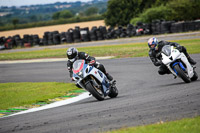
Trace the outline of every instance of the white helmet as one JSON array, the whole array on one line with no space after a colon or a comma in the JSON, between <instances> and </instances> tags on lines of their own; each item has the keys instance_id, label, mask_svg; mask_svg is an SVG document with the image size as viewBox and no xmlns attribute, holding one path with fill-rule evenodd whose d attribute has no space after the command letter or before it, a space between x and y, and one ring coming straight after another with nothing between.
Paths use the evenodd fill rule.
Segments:
<instances>
[{"instance_id":1,"label":"white helmet","mask_svg":"<svg viewBox=\"0 0 200 133\"><path fill-rule=\"evenodd\" d=\"M158 44L158 40L154 37L150 38L148 41L148 45L150 49L155 49Z\"/></svg>"}]
</instances>

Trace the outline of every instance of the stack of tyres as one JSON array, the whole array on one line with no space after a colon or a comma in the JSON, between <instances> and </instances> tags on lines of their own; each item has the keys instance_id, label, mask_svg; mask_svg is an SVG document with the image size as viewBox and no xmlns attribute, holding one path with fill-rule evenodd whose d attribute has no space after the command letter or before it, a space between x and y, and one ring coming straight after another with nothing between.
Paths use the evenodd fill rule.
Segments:
<instances>
[{"instance_id":1,"label":"stack of tyres","mask_svg":"<svg viewBox=\"0 0 200 133\"><path fill-rule=\"evenodd\" d=\"M12 46L13 44L12 48L16 47L20 46L18 47L23 47L24 46L23 41L18 33L17 35L16 35L11 38L13 38L12 41L13 39L13 43Z\"/></svg>"},{"instance_id":2,"label":"stack of tyres","mask_svg":"<svg viewBox=\"0 0 200 133\"><path fill-rule=\"evenodd\" d=\"M29 42L30 46L28 47L33 46L33 35L30 35Z\"/></svg>"},{"instance_id":3,"label":"stack of tyres","mask_svg":"<svg viewBox=\"0 0 200 133\"><path fill-rule=\"evenodd\" d=\"M161 30L161 25L160 27L161 24L160 20L154 20L152 23L152 29L151 27L152 31L152 34L160 34Z\"/></svg>"},{"instance_id":4,"label":"stack of tyres","mask_svg":"<svg viewBox=\"0 0 200 133\"><path fill-rule=\"evenodd\" d=\"M24 43L28 43L29 41L30 35L26 34L24 34L23 39Z\"/></svg>"},{"instance_id":5,"label":"stack of tyres","mask_svg":"<svg viewBox=\"0 0 200 133\"><path fill-rule=\"evenodd\" d=\"M20 40L16 40L16 45L19 47L24 47L24 44L23 39L18 39Z\"/></svg>"},{"instance_id":6,"label":"stack of tyres","mask_svg":"<svg viewBox=\"0 0 200 133\"><path fill-rule=\"evenodd\" d=\"M80 28L81 27L76 26L73 32L73 36L74 42L81 42Z\"/></svg>"},{"instance_id":7,"label":"stack of tyres","mask_svg":"<svg viewBox=\"0 0 200 133\"><path fill-rule=\"evenodd\" d=\"M55 45L60 44L61 44L60 34L53 34L53 42Z\"/></svg>"},{"instance_id":8,"label":"stack of tyres","mask_svg":"<svg viewBox=\"0 0 200 133\"><path fill-rule=\"evenodd\" d=\"M196 20L195 22L194 20L195 30L200 30L200 20Z\"/></svg>"},{"instance_id":9,"label":"stack of tyres","mask_svg":"<svg viewBox=\"0 0 200 133\"><path fill-rule=\"evenodd\" d=\"M131 37L135 35L136 34L136 30L134 26L132 24L128 24L127 26L126 33L128 37Z\"/></svg>"},{"instance_id":10,"label":"stack of tyres","mask_svg":"<svg viewBox=\"0 0 200 133\"><path fill-rule=\"evenodd\" d=\"M106 38L109 39L113 39L117 38L117 34L115 33L115 29L113 27L109 27L108 30Z\"/></svg>"},{"instance_id":11,"label":"stack of tyres","mask_svg":"<svg viewBox=\"0 0 200 133\"><path fill-rule=\"evenodd\" d=\"M39 45L40 41L39 36L37 35L33 35L33 45Z\"/></svg>"},{"instance_id":12,"label":"stack of tyres","mask_svg":"<svg viewBox=\"0 0 200 133\"><path fill-rule=\"evenodd\" d=\"M28 47L26 46L31 47L31 44L29 43L30 39L30 35L26 34L23 36L23 46L21 47Z\"/></svg>"},{"instance_id":13,"label":"stack of tyres","mask_svg":"<svg viewBox=\"0 0 200 133\"><path fill-rule=\"evenodd\" d=\"M56 45L61 43L60 35L58 31L54 31L53 34L53 44L55 44Z\"/></svg>"},{"instance_id":14,"label":"stack of tyres","mask_svg":"<svg viewBox=\"0 0 200 133\"><path fill-rule=\"evenodd\" d=\"M151 34L152 32L151 28L151 24L143 24L144 32L145 36L147 34Z\"/></svg>"},{"instance_id":15,"label":"stack of tyres","mask_svg":"<svg viewBox=\"0 0 200 133\"><path fill-rule=\"evenodd\" d=\"M177 22L172 24L170 29L172 33L174 33L183 32L184 30L184 22Z\"/></svg>"},{"instance_id":16,"label":"stack of tyres","mask_svg":"<svg viewBox=\"0 0 200 133\"><path fill-rule=\"evenodd\" d=\"M103 31L99 28L96 30L97 40L104 40L104 38Z\"/></svg>"},{"instance_id":17,"label":"stack of tyres","mask_svg":"<svg viewBox=\"0 0 200 133\"><path fill-rule=\"evenodd\" d=\"M162 22L161 23L161 32L159 33L163 34L166 33L170 33L171 32L170 27L171 29L171 24L174 22L170 21L164 21Z\"/></svg>"},{"instance_id":18,"label":"stack of tyres","mask_svg":"<svg viewBox=\"0 0 200 133\"><path fill-rule=\"evenodd\" d=\"M45 32L43 36L42 43L43 41L43 45L48 45L48 36L49 32Z\"/></svg>"},{"instance_id":19,"label":"stack of tyres","mask_svg":"<svg viewBox=\"0 0 200 133\"><path fill-rule=\"evenodd\" d=\"M66 43L66 32L61 32L60 34L60 38L61 44L64 43Z\"/></svg>"},{"instance_id":20,"label":"stack of tyres","mask_svg":"<svg viewBox=\"0 0 200 133\"><path fill-rule=\"evenodd\" d=\"M127 37L126 30L125 28L122 28L121 33L119 37L122 38Z\"/></svg>"},{"instance_id":21,"label":"stack of tyres","mask_svg":"<svg viewBox=\"0 0 200 133\"><path fill-rule=\"evenodd\" d=\"M188 22L184 22L184 26L183 31L185 32L190 31L194 31L195 29L195 22L187 21Z\"/></svg>"},{"instance_id":22,"label":"stack of tyres","mask_svg":"<svg viewBox=\"0 0 200 133\"><path fill-rule=\"evenodd\" d=\"M67 43L71 43L74 42L73 35L73 29L71 28L67 30L69 31L66 32L66 41Z\"/></svg>"},{"instance_id":23,"label":"stack of tyres","mask_svg":"<svg viewBox=\"0 0 200 133\"><path fill-rule=\"evenodd\" d=\"M139 36L144 34L144 24L141 22L137 22L136 27L136 36Z\"/></svg>"},{"instance_id":24,"label":"stack of tyres","mask_svg":"<svg viewBox=\"0 0 200 133\"><path fill-rule=\"evenodd\" d=\"M61 40L60 42L60 35L58 31L54 31L51 33L53 33L52 37L53 35L52 39L53 37L53 44L55 45L60 44Z\"/></svg>"},{"instance_id":25,"label":"stack of tyres","mask_svg":"<svg viewBox=\"0 0 200 133\"><path fill-rule=\"evenodd\" d=\"M81 40L85 42L90 41L90 39L89 28L87 27L83 28L80 30L81 37Z\"/></svg>"},{"instance_id":26,"label":"stack of tyres","mask_svg":"<svg viewBox=\"0 0 200 133\"><path fill-rule=\"evenodd\" d=\"M53 32L49 32L48 35L48 45L53 45L54 44L53 41Z\"/></svg>"},{"instance_id":27,"label":"stack of tyres","mask_svg":"<svg viewBox=\"0 0 200 133\"><path fill-rule=\"evenodd\" d=\"M6 39L3 35L3 37L0 37L0 50L1 50L5 49L5 45Z\"/></svg>"},{"instance_id":28,"label":"stack of tyres","mask_svg":"<svg viewBox=\"0 0 200 133\"><path fill-rule=\"evenodd\" d=\"M96 41L97 39L97 32L96 34L97 30L97 27L95 26L93 26L90 32L90 37L91 41Z\"/></svg>"},{"instance_id":29,"label":"stack of tyres","mask_svg":"<svg viewBox=\"0 0 200 133\"><path fill-rule=\"evenodd\" d=\"M103 39L106 39L107 34L107 30L105 26L99 26L99 29L103 35Z\"/></svg>"},{"instance_id":30,"label":"stack of tyres","mask_svg":"<svg viewBox=\"0 0 200 133\"><path fill-rule=\"evenodd\" d=\"M9 36L6 40L5 43L5 48L8 49L12 49L13 47L14 42L13 38Z\"/></svg>"},{"instance_id":31,"label":"stack of tyres","mask_svg":"<svg viewBox=\"0 0 200 133\"><path fill-rule=\"evenodd\" d=\"M20 44L21 40L20 42L21 38L19 34L18 34L12 37L13 39L13 47L16 47L22 45Z\"/></svg>"},{"instance_id":32,"label":"stack of tyres","mask_svg":"<svg viewBox=\"0 0 200 133\"><path fill-rule=\"evenodd\" d=\"M122 26L117 26L119 27L115 30L115 34L116 32L117 37L120 37L121 33L122 35L123 30Z\"/></svg>"}]
</instances>

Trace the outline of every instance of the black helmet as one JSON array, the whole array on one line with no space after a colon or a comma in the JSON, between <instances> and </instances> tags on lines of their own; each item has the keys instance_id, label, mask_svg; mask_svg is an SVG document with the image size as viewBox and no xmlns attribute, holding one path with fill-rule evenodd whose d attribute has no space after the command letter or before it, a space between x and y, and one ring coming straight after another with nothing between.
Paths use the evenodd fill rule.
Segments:
<instances>
[{"instance_id":1,"label":"black helmet","mask_svg":"<svg viewBox=\"0 0 200 133\"><path fill-rule=\"evenodd\" d=\"M76 58L78 55L78 50L76 48L72 47L68 49L66 53L68 58L71 62L74 62Z\"/></svg>"}]
</instances>

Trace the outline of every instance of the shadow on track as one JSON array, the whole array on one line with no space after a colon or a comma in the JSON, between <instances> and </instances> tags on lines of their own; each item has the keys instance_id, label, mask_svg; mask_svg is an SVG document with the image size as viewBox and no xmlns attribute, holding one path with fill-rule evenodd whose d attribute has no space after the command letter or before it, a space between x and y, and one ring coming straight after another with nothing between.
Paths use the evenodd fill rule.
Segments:
<instances>
[{"instance_id":1,"label":"shadow on track","mask_svg":"<svg viewBox=\"0 0 200 133\"><path fill-rule=\"evenodd\" d=\"M190 82L191 83L179 82L170 84L162 85L157 86L159 87L167 87L181 85L190 84L194 82L200 82L199 78L198 80Z\"/></svg>"},{"instance_id":2,"label":"shadow on track","mask_svg":"<svg viewBox=\"0 0 200 133\"><path fill-rule=\"evenodd\" d=\"M74 103L77 105L82 104L95 103L107 101L111 100L120 99L126 97L125 95L123 96L119 95L121 96L117 96L116 98L107 98L102 101L99 101L94 98L90 100L85 101L85 100L81 102L77 103Z\"/></svg>"}]
</instances>

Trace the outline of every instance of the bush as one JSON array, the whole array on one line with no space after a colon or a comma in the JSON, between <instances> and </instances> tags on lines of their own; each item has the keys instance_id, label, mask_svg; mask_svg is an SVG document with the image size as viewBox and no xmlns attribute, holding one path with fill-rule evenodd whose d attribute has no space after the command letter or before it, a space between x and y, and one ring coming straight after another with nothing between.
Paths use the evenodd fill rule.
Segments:
<instances>
[{"instance_id":1,"label":"bush","mask_svg":"<svg viewBox=\"0 0 200 133\"><path fill-rule=\"evenodd\" d=\"M63 18L63 19L72 18L74 16L71 12L67 10L62 10L64 11L57 12L53 14L52 18L55 20Z\"/></svg>"},{"instance_id":2,"label":"bush","mask_svg":"<svg viewBox=\"0 0 200 133\"><path fill-rule=\"evenodd\" d=\"M125 26L130 23L131 18L136 17L138 13L140 13L143 9L145 7L142 7L144 0L141 0L139 3L138 0L110 0L108 1L107 10L104 15L104 19L107 26L108 25L113 27L114 26Z\"/></svg>"},{"instance_id":3,"label":"bush","mask_svg":"<svg viewBox=\"0 0 200 133\"><path fill-rule=\"evenodd\" d=\"M178 21L183 20L187 21L188 20L192 20L199 19L200 17L199 8L200 10L200 1L198 0L174 0L170 2L167 5L167 7L171 9L171 13L173 13L169 16L171 21L172 20Z\"/></svg>"},{"instance_id":4,"label":"bush","mask_svg":"<svg viewBox=\"0 0 200 133\"><path fill-rule=\"evenodd\" d=\"M132 19L131 19L130 23L133 24L137 23L139 21L147 23L151 23L152 21L153 20L160 19L176 21L185 21L199 19L200 17L199 8L200 10L200 4L199 0L171 0L165 5L167 6L162 5L158 7L155 7L149 8L139 15L140 16Z\"/></svg>"},{"instance_id":5,"label":"bush","mask_svg":"<svg viewBox=\"0 0 200 133\"><path fill-rule=\"evenodd\" d=\"M159 19L169 20L169 17L171 13L171 9L168 8L162 5L158 7L156 7L150 8L145 11L136 18L133 18L130 23L132 24L136 24L138 22L150 23L154 20Z\"/></svg>"}]
</instances>

